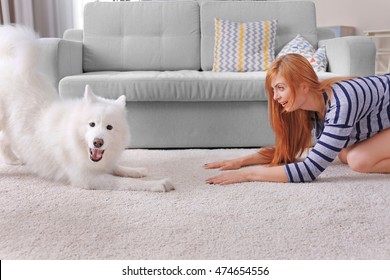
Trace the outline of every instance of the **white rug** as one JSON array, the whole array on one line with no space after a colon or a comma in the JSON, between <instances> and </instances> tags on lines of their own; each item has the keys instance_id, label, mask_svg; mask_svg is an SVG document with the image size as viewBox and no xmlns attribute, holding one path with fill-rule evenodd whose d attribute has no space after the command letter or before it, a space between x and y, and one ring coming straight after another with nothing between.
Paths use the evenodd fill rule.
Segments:
<instances>
[{"instance_id":1,"label":"white rug","mask_svg":"<svg viewBox=\"0 0 390 280\"><path fill-rule=\"evenodd\" d=\"M295 184L271 183L249 183L232 185L224 187L204 184L205 179L219 172L214 170L203 170L202 165L207 162L246 155L255 151L248 149L218 150L127 150L123 158L129 165L146 167L151 175L145 179L170 177L177 190L169 193L89 191L72 188L25 174L23 167L11 167L0 164L0 259L390 259L390 175L366 175L353 172L337 161L314 183Z\"/></svg>"}]
</instances>

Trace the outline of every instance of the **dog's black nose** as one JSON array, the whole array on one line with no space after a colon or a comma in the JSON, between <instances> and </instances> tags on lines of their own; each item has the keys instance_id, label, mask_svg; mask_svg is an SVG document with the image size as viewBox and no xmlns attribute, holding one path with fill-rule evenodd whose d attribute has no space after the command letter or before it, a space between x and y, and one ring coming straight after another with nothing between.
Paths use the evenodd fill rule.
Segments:
<instances>
[{"instance_id":1,"label":"dog's black nose","mask_svg":"<svg viewBox=\"0 0 390 280\"><path fill-rule=\"evenodd\" d=\"M104 140L100 138L94 138L93 145L97 148L99 148L103 146L104 144Z\"/></svg>"}]
</instances>

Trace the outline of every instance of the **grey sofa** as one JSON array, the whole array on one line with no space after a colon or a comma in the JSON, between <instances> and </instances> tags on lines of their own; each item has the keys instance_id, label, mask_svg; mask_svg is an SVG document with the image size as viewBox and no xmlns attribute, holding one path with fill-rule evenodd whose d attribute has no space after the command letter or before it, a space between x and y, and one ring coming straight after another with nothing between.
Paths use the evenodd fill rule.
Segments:
<instances>
[{"instance_id":1,"label":"grey sofa","mask_svg":"<svg viewBox=\"0 0 390 280\"><path fill-rule=\"evenodd\" d=\"M84 30L67 30L62 39L41 39L45 57L41 66L58 89L60 95L65 98L81 97L86 84L90 85L96 94L109 98L116 98L125 93L127 100L128 120L131 133L130 148L194 148L217 147L257 147L272 144L274 137L268 121L267 98L264 88L265 72L212 72L214 45L214 18L251 22L269 19L278 19L276 53L299 33L316 46L325 46L329 62L328 71L319 73L320 78L342 75L370 75L374 73L375 45L369 38L357 36L320 40L317 33L315 5L311 2L301 1L210 1L199 3L195 1L146 2L95 2L87 5L84 12Z\"/></svg>"}]
</instances>

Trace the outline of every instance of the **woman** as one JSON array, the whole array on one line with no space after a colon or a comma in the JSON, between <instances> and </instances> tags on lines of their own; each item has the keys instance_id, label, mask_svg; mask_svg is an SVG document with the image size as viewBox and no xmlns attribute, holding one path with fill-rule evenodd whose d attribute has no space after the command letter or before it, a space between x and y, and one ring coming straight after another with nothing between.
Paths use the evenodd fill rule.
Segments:
<instances>
[{"instance_id":1,"label":"woman","mask_svg":"<svg viewBox=\"0 0 390 280\"><path fill-rule=\"evenodd\" d=\"M355 171L366 173L390 173L390 75L353 78L336 78L319 81L317 76L309 62L302 56L295 54L288 54L275 60L268 71L266 79L266 90L269 96L269 106L271 126L275 133L275 146L261 149L257 152L248 156L235 159L205 164L204 168L208 169L233 170L246 166L267 164L267 166L237 171L225 172L217 176L207 179L206 183L223 185L235 183L257 181L286 182L303 182L315 180L338 155L341 161L347 164ZM317 142L304 161L297 161L303 152L311 146L313 128L315 128Z\"/></svg>"}]
</instances>

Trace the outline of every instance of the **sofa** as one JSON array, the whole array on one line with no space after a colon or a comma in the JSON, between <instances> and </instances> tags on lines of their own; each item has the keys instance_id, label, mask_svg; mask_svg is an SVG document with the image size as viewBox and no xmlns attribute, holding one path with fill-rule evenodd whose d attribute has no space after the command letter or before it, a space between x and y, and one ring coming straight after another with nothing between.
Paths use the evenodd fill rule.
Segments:
<instances>
[{"instance_id":1,"label":"sofa","mask_svg":"<svg viewBox=\"0 0 390 280\"><path fill-rule=\"evenodd\" d=\"M267 95L264 88L266 70L239 72L231 71L219 72L213 71L215 39L215 18L239 22L252 22L277 19L275 55L298 34L306 38L315 48L325 47L328 61L326 71L317 73L320 78L339 76L364 76L374 74L375 58L375 45L370 39L362 36L344 37L323 40L318 36L315 5L308 1L149 1L145 2L95 2L87 4L84 11L84 30L71 29L65 32L63 38L40 38L43 52L41 67L63 98L81 98L88 83L96 94L108 98L116 98L124 94L127 100L127 111L131 137L128 148L190 148L257 147L271 145L275 139L269 124Z\"/></svg>"}]
</instances>

